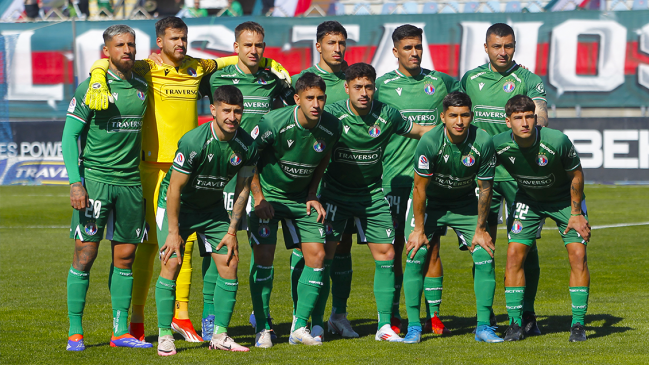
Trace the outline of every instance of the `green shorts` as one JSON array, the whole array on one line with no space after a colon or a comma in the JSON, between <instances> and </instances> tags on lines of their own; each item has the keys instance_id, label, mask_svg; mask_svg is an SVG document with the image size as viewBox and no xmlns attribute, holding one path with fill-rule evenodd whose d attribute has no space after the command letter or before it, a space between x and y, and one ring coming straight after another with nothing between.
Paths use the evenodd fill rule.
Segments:
<instances>
[{"instance_id":1,"label":"green shorts","mask_svg":"<svg viewBox=\"0 0 649 365\"><path fill-rule=\"evenodd\" d=\"M403 236L409 197L411 192L411 187L397 187L393 188L384 186L383 190L390 207L391 212L393 219L393 225L397 236L398 235Z\"/></svg>"},{"instance_id":2,"label":"green shorts","mask_svg":"<svg viewBox=\"0 0 649 365\"><path fill-rule=\"evenodd\" d=\"M456 233L460 250L468 250L472 243L477 224L478 204L477 198L472 200L451 205L441 204L434 202L428 201L425 212L424 231L428 239L432 240L434 235L445 236L448 227L453 228ZM405 228L405 234L406 240L414 229L415 225L414 214L412 208L412 200L409 198L406 218L407 224Z\"/></svg>"},{"instance_id":3,"label":"green shorts","mask_svg":"<svg viewBox=\"0 0 649 365\"><path fill-rule=\"evenodd\" d=\"M292 201L287 200L285 201L269 201L274 210L274 215L272 219L266 220L257 217L253 211L248 214L248 230L250 234L250 245L275 245L277 241L278 224L281 220L282 224L284 241L287 249L299 248L300 243L305 242L325 243L325 226L321 223L317 222L318 215L316 210L312 207L310 215L306 215L306 200Z\"/></svg>"},{"instance_id":4,"label":"green shorts","mask_svg":"<svg viewBox=\"0 0 649 365\"><path fill-rule=\"evenodd\" d=\"M571 207L569 201L557 203L542 203L523 198L518 195L515 200L513 205L515 208L508 218L507 225L508 236L509 242L515 242L524 244L529 246L533 245L539 228L543 223L546 217L553 219L556 223L565 245L570 243L579 242L586 244L582 237L574 230L570 230L567 234L563 234L567 226L571 213ZM584 216L588 219L585 200L582 200L582 209Z\"/></svg>"},{"instance_id":5,"label":"green shorts","mask_svg":"<svg viewBox=\"0 0 649 365\"><path fill-rule=\"evenodd\" d=\"M344 196L331 194L326 190L322 189L320 201L323 207L326 211L326 218L325 223L327 236L325 240L339 242L347 224L348 220L352 219L357 229L358 237L357 239L358 243L379 243L394 244L395 232L388 202L383 194L375 194L367 196L367 201L355 201Z\"/></svg>"},{"instance_id":6,"label":"green shorts","mask_svg":"<svg viewBox=\"0 0 649 365\"><path fill-rule=\"evenodd\" d=\"M85 242L100 242L106 230L106 239L118 242L138 244L142 242L146 236L145 221L145 211L141 185L129 186L112 185L90 180L83 179L83 184L88 194L90 206L84 210L74 210L71 223L70 238L79 239Z\"/></svg>"},{"instance_id":7,"label":"green shorts","mask_svg":"<svg viewBox=\"0 0 649 365\"><path fill-rule=\"evenodd\" d=\"M225 209L219 206L209 211L198 212L181 208L179 216L179 233L181 237L185 242L192 233L196 232L201 257L202 256L208 256L214 253L225 255L229 251L225 245L217 252L216 248L227 233L230 225L230 219ZM165 208L158 207L156 214L157 237L159 249L164 246L168 233L168 223L167 212ZM172 256L174 258L175 252Z\"/></svg>"},{"instance_id":8,"label":"green shorts","mask_svg":"<svg viewBox=\"0 0 649 365\"><path fill-rule=\"evenodd\" d=\"M489 226L496 225L504 222L507 216L508 210L515 198L518 187L516 181L512 180L507 181L498 181L494 182L492 199L490 207L490 210L487 221ZM503 214L501 207L505 205L505 213ZM504 199L506 204L501 204Z\"/></svg>"}]
</instances>

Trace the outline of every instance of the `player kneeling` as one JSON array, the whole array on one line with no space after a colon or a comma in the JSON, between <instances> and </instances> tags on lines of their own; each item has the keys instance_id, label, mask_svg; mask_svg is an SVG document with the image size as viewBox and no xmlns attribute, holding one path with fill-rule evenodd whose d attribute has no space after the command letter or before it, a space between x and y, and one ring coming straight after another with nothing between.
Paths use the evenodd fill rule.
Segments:
<instances>
[{"instance_id":1,"label":"player kneeling","mask_svg":"<svg viewBox=\"0 0 649 365\"><path fill-rule=\"evenodd\" d=\"M514 213L508 217L508 237L509 241L505 279L505 296L510 325L506 332L505 340L514 341L525 338L522 328L522 311L526 284L525 279L524 262L534 242L539 226L547 216L556 222L567 250L571 269L569 288L572 304L572 316L570 342L585 341L584 317L587 310L590 278L586 257L586 245L591 237L583 191L584 178L579 158L571 141L561 131L537 126L534 101L527 96L517 95L510 99L505 106L506 122L511 129L493 137L498 160L517 181L519 189L509 211Z\"/></svg>"},{"instance_id":2,"label":"player kneeling","mask_svg":"<svg viewBox=\"0 0 649 365\"><path fill-rule=\"evenodd\" d=\"M238 344L226 334L236 300L238 255L237 227L243 215L258 155L252 139L240 126L243 109L243 96L235 86L223 86L214 91L214 102L210 107L214 120L187 133L180 139L173 164L160 186L156 220L161 259L161 272L156 285L156 300L159 332L158 355L168 356L176 353L171 327L174 303L176 279L181 267L184 242L191 233L196 232L200 241L201 254L210 253L219 273L213 295L219 299L220 306L215 306L214 330L209 348L231 351L249 351L249 349ZM233 216L229 218L223 204L223 187L238 173Z\"/></svg>"},{"instance_id":3,"label":"player kneeling","mask_svg":"<svg viewBox=\"0 0 649 365\"><path fill-rule=\"evenodd\" d=\"M460 92L453 92L444 97L441 118L443 122L422 137L416 148L414 167L414 185L407 212L405 233L408 238L406 248L408 253L403 284L409 323L408 332L403 342L416 343L420 341L422 328L419 318L422 291L426 290L425 297L432 313L437 313L441 300L443 271L439 254L440 237L450 226L456 232L461 250L470 250L475 268L474 282L477 310L477 323L476 340L492 343L504 341L495 334L490 320L496 283L493 256L495 248L488 231L487 222L491 198L495 164L494 148L491 137L483 130L470 124L473 116L471 100L467 94ZM475 197L476 179L480 196Z\"/></svg>"}]
</instances>

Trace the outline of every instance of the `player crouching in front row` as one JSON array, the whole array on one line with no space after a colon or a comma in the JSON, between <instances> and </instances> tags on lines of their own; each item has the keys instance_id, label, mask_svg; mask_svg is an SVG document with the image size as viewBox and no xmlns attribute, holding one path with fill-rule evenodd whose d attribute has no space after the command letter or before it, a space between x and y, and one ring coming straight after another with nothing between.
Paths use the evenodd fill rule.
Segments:
<instances>
[{"instance_id":1,"label":"player crouching in front row","mask_svg":"<svg viewBox=\"0 0 649 365\"><path fill-rule=\"evenodd\" d=\"M215 90L213 101L210 107L214 120L187 133L180 139L173 165L161 184L156 219L161 258L161 272L156 285L156 299L159 333L158 354L162 356L174 355L176 351L171 329L175 294L175 281L181 267L184 241L192 232L196 232L201 242L201 254L210 253L219 273L213 295L219 298L220 305L215 308L214 333L209 348L231 351L250 351L235 342L226 334L236 300L238 255L237 227L243 216L258 155L252 139L240 126L243 109L243 96L236 87L226 85ZM222 191L225 185L237 174L237 188L235 192L235 202L231 219L224 208Z\"/></svg>"},{"instance_id":2,"label":"player crouching in front row","mask_svg":"<svg viewBox=\"0 0 649 365\"><path fill-rule=\"evenodd\" d=\"M517 95L510 99L505 106L506 122L511 130L496 135L493 140L497 153L497 159L517 181L519 189L509 211L514 213L508 217L508 237L509 241L505 279L506 306L511 326L506 330L505 340L514 341L524 339L524 333L521 326L525 284L524 261L534 242L536 233L543 219L550 217L556 222L567 250L571 269L569 288L572 304L572 319L569 342L585 341L584 317L587 310L590 278L586 256L586 245L591 237L583 191L584 181L580 160L572 143L565 134L557 130L537 126L534 101L527 96Z\"/></svg>"}]
</instances>

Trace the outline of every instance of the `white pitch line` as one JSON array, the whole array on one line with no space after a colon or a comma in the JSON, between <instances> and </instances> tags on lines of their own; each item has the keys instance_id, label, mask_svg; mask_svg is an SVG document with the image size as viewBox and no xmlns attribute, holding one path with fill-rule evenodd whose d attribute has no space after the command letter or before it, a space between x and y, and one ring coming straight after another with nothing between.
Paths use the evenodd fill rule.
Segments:
<instances>
[{"instance_id":1,"label":"white pitch line","mask_svg":"<svg viewBox=\"0 0 649 365\"><path fill-rule=\"evenodd\" d=\"M59 229L70 228L70 226L0 226L0 229Z\"/></svg>"}]
</instances>

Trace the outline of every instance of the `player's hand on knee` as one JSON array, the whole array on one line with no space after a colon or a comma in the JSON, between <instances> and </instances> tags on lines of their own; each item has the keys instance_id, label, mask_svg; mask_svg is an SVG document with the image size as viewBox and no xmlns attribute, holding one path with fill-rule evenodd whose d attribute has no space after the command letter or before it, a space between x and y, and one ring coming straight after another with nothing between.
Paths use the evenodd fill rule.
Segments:
<instances>
[{"instance_id":1,"label":"player's hand on knee","mask_svg":"<svg viewBox=\"0 0 649 365\"><path fill-rule=\"evenodd\" d=\"M470 252L473 252L476 246L480 246L493 258L494 256L495 246L488 231L481 229L477 229L474 235L470 249Z\"/></svg>"},{"instance_id":2,"label":"player's hand on knee","mask_svg":"<svg viewBox=\"0 0 649 365\"><path fill-rule=\"evenodd\" d=\"M160 55L160 54L153 52L155 53L151 53L148 58L149 59L159 66L161 66L163 65L163 61Z\"/></svg>"},{"instance_id":3,"label":"player's hand on knee","mask_svg":"<svg viewBox=\"0 0 649 365\"><path fill-rule=\"evenodd\" d=\"M325 218L326 216L326 212L324 208L322 206L317 197L317 196L312 195L308 195L306 205L307 215L311 216L311 210L312 208L316 210L318 214L317 221L317 222L324 223Z\"/></svg>"},{"instance_id":4,"label":"player's hand on knee","mask_svg":"<svg viewBox=\"0 0 649 365\"><path fill-rule=\"evenodd\" d=\"M71 206L75 209L79 210L86 209L89 205L89 200L88 195L86 191L81 182L77 182L70 185L70 196Z\"/></svg>"},{"instance_id":5,"label":"player's hand on knee","mask_svg":"<svg viewBox=\"0 0 649 365\"><path fill-rule=\"evenodd\" d=\"M428 245L429 241L424 232L415 230L409 235L408 240L406 246L406 252L411 252L410 259L414 259L417 252L423 245Z\"/></svg>"},{"instance_id":6,"label":"player's hand on knee","mask_svg":"<svg viewBox=\"0 0 649 365\"><path fill-rule=\"evenodd\" d=\"M259 218L264 219L272 219L274 215L274 209L270 203L266 200L264 199L255 203L255 213Z\"/></svg>"},{"instance_id":7,"label":"player's hand on knee","mask_svg":"<svg viewBox=\"0 0 649 365\"><path fill-rule=\"evenodd\" d=\"M180 235L176 234L169 234L166 239L165 243L160 250L161 258L162 263L166 265L169 260L174 252L176 255L178 260L178 264L182 266L182 258L181 249L184 243Z\"/></svg>"},{"instance_id":8,"label":"player's hand on knee","mask_svg":"<svg viewBox=\"0 0 649 365\"><path fill-rule=\"evenodd\" d=\"M217 253L224 245L228 248L227 259L226 264L229 266L232 259L234 258L236 263L239 261L238 246L238 240L236 236L236 232L234 233L227 232L216 248Z\"/></svg>"},{"instance_id":9,"label":"player's hand on knee","mask_svg":"<svg viewBox=\"0 0 649 365\"><path fill-rule=\"evenodd\" d=\"M567 227L563 234L567 234L572 228L587 242L589 242L591 234L591 228L588 222L584 216L580 214L581 215L571 216L569 220Z\"/></svg>"}]
</instances>

